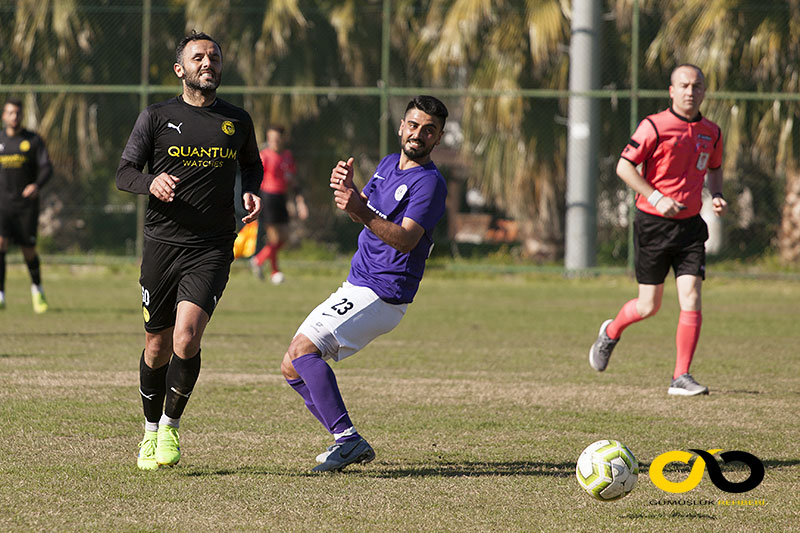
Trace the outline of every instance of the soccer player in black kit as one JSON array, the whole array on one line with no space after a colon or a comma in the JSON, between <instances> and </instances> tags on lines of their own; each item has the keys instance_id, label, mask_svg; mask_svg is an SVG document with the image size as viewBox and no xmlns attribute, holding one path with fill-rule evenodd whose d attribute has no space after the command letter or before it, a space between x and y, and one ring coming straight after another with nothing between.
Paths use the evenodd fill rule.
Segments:
<instances>
[{"instance_id":1,"label":"soccer player in black kit","mask_svg":"<svg viewBox=\"0 0 800 533\"><path fill-rule=\"evenodd\" d=\"M52 176L52 166L44 143L39 135L21 127L23 105L20 100L10 99L3 106L2 116L3 128L0 132L0 309L5 309L6 254L10 240L20 245L32 282L31 292L34 312L43 314L48 308L41 285L40 261L36 249L37 231L39 211L39 190Z\"/></svg>"},{"instance_id":2,"label":"soccer player in black kit","mask_svg":"<svg viewBox=\"0 0 800 533\"><path fill-rule=\"evenodd\" d=\"M116 176L117 187L124 191L150 195L144 230L144 243L140 279L145 331L145 344L140 363L140 389L146 422L144 438L139 445L138 468L148 470L177 464L180 458L178 429L179 421L199 374L202 334L226 286L233 257L232 245L235 239L234 190L237 162L241 170L243 204L248 213L242 220L246 223L256 219L261 208L258 190L263 172L251 119L247 112L215 97L222 70L222 52L217 42L208 34L193 32L178 43L174 71L183 84L182 95L147 107L139 116L123 153ZM146 164L150 173L142 173Z\"/></svg>"}]
</instances>

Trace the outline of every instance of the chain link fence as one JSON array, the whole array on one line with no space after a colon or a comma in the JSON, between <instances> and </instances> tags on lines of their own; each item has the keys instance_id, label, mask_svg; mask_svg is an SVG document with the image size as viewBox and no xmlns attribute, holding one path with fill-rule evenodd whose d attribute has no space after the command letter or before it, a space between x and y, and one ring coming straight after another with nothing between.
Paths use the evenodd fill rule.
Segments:
<instances>
[{"instance_id":1,"label":"chain link fence","mask_svg":"<svg viewBox=\"0 0 800 533\"><path fill-rule=\"evenodd\" d=\"M502 248L526 258L560 263L563 243L568 90L569 3L514 0L470 11L460 2L428 0L299 1L99 0L16 0L0 4L0 98L22 97L26 105L24 124L45 137L56 171L43 193L40 240L44 252L135 256L144 202L115 188L114 173L135 119L143 106L181 93L172 69L175 43L193 27L219 39L225 58L220 96L250 111L261 143L269 123L284 123L312 216L297 228L298 237L351 249L357 229L334 210L326 180L338 159L356 156L358 181L364 183L383 154L396 148L396 130L409 97L423 92L441 97L451 110L446 135L433 157L451 185L447 223L441 225L438 254L464 255ZM597 165L598 265L627 266L629 251L629 194L613 170L635 122L668 106L668 72L677 62L690 61L705 67L710 88L702 113L722 125L726 140L725 193L732 208L709 247L712 258L747 261L777 254L781 234L791 242L791 231L779 229L793 213L787 199L795 166L797 93L783 90L798 76L794 66L770 59L769 42L760 57L710 57L714 50L667 53L666 31L687 15L677 2L605 1L602 25L602 86L591 95L601 103L601 132ZM796 40L797 9L784 2L731 1L719 23L730 25L730 39L747 42L753 16L772 27L772 33ZM782 87L757 80L763 67L785 82ZM703 66L714 61L725 63L726 77ZM554 28L545 44L540 34L547 28ZM475 37L460 44L458 32Z\"/></svg>"}]
</instances>

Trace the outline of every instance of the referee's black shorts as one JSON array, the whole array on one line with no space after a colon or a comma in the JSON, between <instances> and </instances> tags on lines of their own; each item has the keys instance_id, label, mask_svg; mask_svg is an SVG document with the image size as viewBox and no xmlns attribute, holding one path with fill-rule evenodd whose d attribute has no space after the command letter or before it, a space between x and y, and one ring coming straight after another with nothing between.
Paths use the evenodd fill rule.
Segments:
<instances>
[{"instance_id":1,"label":"referee's black shorts","mask_svg":"<svg viewBox=\"0 0 800 533\"><path fill-rule=\"evenodd\" d=\"M635 272L638 283L657 285L663 283L671 267L674 271L676 277L683 275L699 276L705 280L705 242L708 238L708 230L705 222L699 214L686 219L673 219L645 213L636 209L634 224Z\"/></svg>"},{"instance_id":2,"label":"referee's black shorts","mask_svg":"<svg viewBox=\"0 0 800 533\"><path fill-rule=\"evenodd\" d=\"M26 247L32 247L36 245L37 241L37 236L39 212L39 206L38 201L34 202L26 202L26 205L22 207L12 208L4 206L0 206L0 236L7 238L14 244Z\"/></svg>"},{"instance_id":3,"label":"referee's black shorts","mask_svg":"<svg viewBox=\"0 0 800 533\"><path fill-rule=\"evenodd\" d=\"M286 206L287 200L286 194L273 194L260 191L259 195L262 200L262 209L260 213L259 222L263 225L280 225L289 223L289 214Z\"/></svg>"},{"instance_id":4,"label":"referee's black shorts","mask_svg":"<svg viewBox=\"0 0 800 533\"><path fill-rule=\"evenodd\" d=\"M181 301L189 301L199 306L211 317L215 308L221 297L228 280L233 255L232 246L215 246L199 248L182 247L145 239L143 249L140 282L142 293L142 302L145 330L153 334L175 325L177 305Z\"/></svg>"}]
</instances>

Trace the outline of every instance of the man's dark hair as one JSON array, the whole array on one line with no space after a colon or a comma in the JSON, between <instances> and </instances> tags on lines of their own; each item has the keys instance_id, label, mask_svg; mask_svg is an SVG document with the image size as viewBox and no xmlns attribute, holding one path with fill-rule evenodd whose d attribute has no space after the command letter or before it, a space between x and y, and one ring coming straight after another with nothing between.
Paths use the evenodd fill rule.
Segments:
<instances>
[{"instance_id":1,"label":"man's dark hair","mask_svg":"<svg viewBox=\"0 0 800 533\"><path fill-rule=\"evenodd\" d=\"M440 118L442 127L443 129L448 115L448 111L444 103L432 96L424 95L419 95L409 102L406 108L404 115L411 109L417 109L429 115Z\"/></svg>"},{"instance_id":2,"label":"man's dark hair","mask_svg":"<svg viewBox=\"0 0 800 533\"><path fill-rule=\"evenodd\" d=\"M12 105L21 109L23 108L23 104L21 100L17 98L8 98L5 102L4 107L9 104Z\"/></svg>"},{"instance_id":3,"label":"man's dark hair","mask_svg":"<svg viewBox=\"0 0 800 533\"><path fill-rule=\"evenodd\" d=\"M285 132L285 128L283 125L279 124L270 124L267 129L267 131L271 131L270 130L279 132L282 136Z\"/></svg>"},{"instance_id":4,"label":"man's dark hair","mask_svg":"<svg viewBox=\"0 0 800 533\"><path fill-rule=\"evenodd\" d=\"M183 52L186 45L190 42L203 40L210 41L217 45L217 47L222 55L221 47L217 41L209 35L203 32L198 32L194 29L190 34L181 39L176 48L176 63L183 65Z\"/></svg>"}]
</instances>

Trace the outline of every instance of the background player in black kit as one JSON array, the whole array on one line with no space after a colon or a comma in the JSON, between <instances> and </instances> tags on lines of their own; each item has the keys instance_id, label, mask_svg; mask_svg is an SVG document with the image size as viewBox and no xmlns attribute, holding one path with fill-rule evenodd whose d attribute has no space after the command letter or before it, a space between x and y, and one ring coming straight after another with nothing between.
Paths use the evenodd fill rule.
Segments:
<instances>
[{"instance_id":1,"label":"background player in black kit","mask_svg":"<svg viewBox=\"0 0 800 533\"><path fill-rule=\"evenodd\" d=\"M206 34L193 32L178 43L174 71L184 86L182 95L148 107L139 116L123 153L116 177L118 189L149 196L144 232L144 244L140 279L146 335L145 346L140 363L140 388L146 421L144 438L140 444L137 465L142 470L156 470L160 465L173 466L180 460L178 428L179 420L199 375L201 338L228 280L235 236L234 192L237 164L241 167L243 203L248 213L242 220L247 223L256 219L261 207L258 191L262 170L251 117L243 110L215 97L222 70L222 52L217 42ZM145 163L151 173L142 173Z\"/></svg>"},{"instance_id":2,"label":"background player in black kit","mask_svg":"<svg viewBox=\"0 0 800 533\"><path fill-rule=\"evenodd\" d=\"M48 307L41 285L40 261L35 247L36 243L39 211L39 190L52 176L52 166L44 142L36 133L22 128L21 123L23 106L21 100L9 99L3 106L2 117L3 129L0 133L0 309L5 309L5 298L6 254L10 240L20 245L32 282L31 292L34 312L44 313Z\"/></svg>"}]
</instances>

